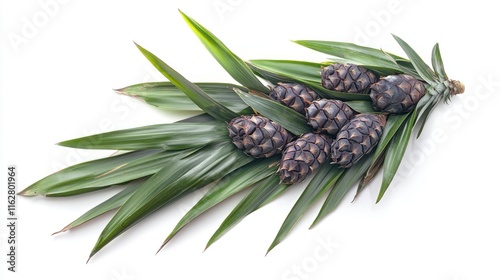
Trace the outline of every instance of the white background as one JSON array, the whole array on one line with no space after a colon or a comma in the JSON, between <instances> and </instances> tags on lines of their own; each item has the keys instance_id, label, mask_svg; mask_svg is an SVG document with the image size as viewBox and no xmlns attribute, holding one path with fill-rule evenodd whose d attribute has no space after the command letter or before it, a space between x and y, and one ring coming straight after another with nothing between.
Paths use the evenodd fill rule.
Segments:
<instances>
[{"instance_id":1,"label":"white background","mask_svg":"<svg viewBox=\"0 0 500 280\"><path fill-rule=\"evenodd\" d=\"M377 178L356 202L351 204L352 191L338 209L312 230L308 229L322 203L315 204L283 243L265 257L266 250L305 185L298 185L269 205L251 215L206 251L202 252L207 240L242 195L222 204L187 227L160 254L154 255L162 241L185 212L203 194L199 192L151 216L118 238L85 264L91 248L111 215L106 215L78 229L56 236L50 234L112 194L111 190L69 198L18 197L18 273L8 272L4 260L0 268L2 279L96 279L116 280L165 278L170 279L429 279L443 280L500 279L500 246L500 185L498 181L499 138L497 112L500 85L496 12L491 1L470 1L466 2L382 0L372 1L309 1L305 4L294 4L299 1L226 0L190 1L1 1L0 13L0 86L2 199L6 193L6 167L11 164L17 165L19 190L64 166L108 155L108 151L92 152L72 150L54 145L60 141L105 131L173 121L186 116L157 110L141 102L117 95L111 90L139 82L163 80L135 48L133 41L140 43L193 81L232 81L191 32L178 13L179 8L211 30L243 59L273 58L321 61L328 57L293 44L292 39L316 39L355 42L402 54L390 33L397 34L408 42L429 62L433 43L439 42L449 76L466 84L466 93L434 112L423 135L409 146L399 175L380 204L374 204L381 178ZM2 256L5 251L7 231L2 218L1 235ZM3 198L0 211L5 216L6 206Z\"/></svg>"}]
</instances>

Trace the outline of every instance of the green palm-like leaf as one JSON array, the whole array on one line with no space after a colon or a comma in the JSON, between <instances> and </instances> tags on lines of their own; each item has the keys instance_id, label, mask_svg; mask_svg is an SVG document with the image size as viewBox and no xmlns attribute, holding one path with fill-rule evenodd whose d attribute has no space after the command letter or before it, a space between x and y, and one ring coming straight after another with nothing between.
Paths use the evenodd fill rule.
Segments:
<instances>
[{"instance_id":1,"label":"green palm-like leaf","mask_svg":"<svg viewBox=\"0 0 500 280\"><path fill-rule=\"evenodd\" d=\"M372 103L371 101L359 100L357 101L347 101L345 102L350 108L359 113L368 113L375 114L380 113L373 108Z\"/></svg>"},{"instance_id":2,"label":"green palm-like leaf","mask_svg":"<svg viewBox=\"0 0 500 280\"><path fill-rule=\"evenodd\" d=\"M364 66L370 68L370 66L374 66L377 68L385 68L397 72L401 69L391 60L387 58L384 52L379 49L377 49L361 46L355 44L342 42L323 41L305 40L299 40L294 42L305 47L343 59L348 62ZM405 59L395 55L391 55L394 59L403 60Z\"/></svg>"},{"instance_id":3,"label":"green palm-like leaf","mask_svg":"<svg viewBox=\"0 0 500 280\"><path fill-rule=\"evenodd\" d=\"M416 118L417 112L418 111L414 110L409 119L407 119L402 127L397 131L388 147L385 158L383 169L383 176L382 183L377 200L377 204L382 198L393 179L398 169L405 152L407 146L409 142L410 138Z\"/></svg>"},{"instance_id":4,"label":"green palm-like leaf","mask_svg":"<svg viewBox=\"0 0 500 280\"><path fill-rule=\"evenodd\" d=\"M274 84L281 83L288 83L299 82L296 80L292 77L287 77L281 74L280 74L262 69L249 62L247 62L247 64L254 74Z\"/></svg>"},{"instance_id":5,"label":"green palm-like leaf","mask_svg":"<svg viewBox=\"0 0 500 280\"><path fill-rule=\"evenodd\" d=\"M211 143L216 143L227 139L228 135L226 125L220 122L214 120L201 123L197 122L181 122L169 124L161 124L121 130L98 134L61 142L59 145L68 147L88 149L132 150L138 150L159 148L166 150L182 150L201 147Z\"/></svg>"},{"instance_id":6,"label":"green palm-like leaf","mask_svg":"<svg viewBox=\"0 0 500 280\"><path fill-rule=\"evenodd\" d=\"M282 225L277 235L268 249L268 253L276 246L284 240L286 236L310 206L328 190L331 188L340 177L343 172L343 170L334 165L327 164L323 164L319 169L316 174L305 189L289 213Z\"/></svg>"},{"instance_id":7,"label":"green palm-like leaf","mask_svg":"<svg viewBox=\"0 0 500 280\"><path fill-rule=\"evenodd\" d=\"M250 60L250 63L262 69L276 73L282 74L284 76L292 77L297 80L306 81L312 82L320 84L321 82L321 69L323 65L319 63L307 62L303 61L285 60L270 60L259 59L255 60Z\"/></svg>"},{"instance_id":8,"label":"green palm-like leaf","mask_svg":"<svg viewBox=\"0 0 500 280\"><path fill-rule=\"evenodd\" d=\"M275 174L256 184L256 185L248 195L243 198L240 202L225 219L220 226L208 241L206 248L210 247L215 242L248 215L274 199L286 190L288 186L279 183L279 176Z\"/></svg>"},{"instance_id":9,"label":"green palm-like leaf","mask_svg":"<svg viewBox=\"0 0 500 280\"><path fill-rule=\"evenodd\" d=\"M402 125L409 115L409 113L398 115L389 115L387 118L386 124L384 128L383 133L376 147L373 158L372 162L368 171L370 173L372 173L372 169L376 166L376 160L383 154L384 154L388 145L400 127Z\"/></svg>"},{"instance_id":10,"label":"green palm-like leaf","mask_svg":"<svg viewBox=\"0 0 500 280\"><path fill-rule=\"evenodd\" d=\"M441 95L435 95L430 98L422 108L417 108L418 116L417 114L416 123L418 124L419 128L417 134L417 138L419 138L432 111L436 106L443 98L443 96Z\"/></svg>"},{"instance_id":11,"label":"green palm-like leaf","mask_svg":"<svg viewBox=\"0 0 500 280\"><path fill-rule=\"evenodd\" d=\"M144 218L162 207L171 203L191 192L217 180L236 169L254 160L236 149L229 141L218 144L206 146L187 157L177 157L174 164L165 166L144 183L125 203L114 216L104 229L98 239L90 255L89 259L111 241Z\"/></svg>"},{"instance_id":12,"label":"green palm-like leaf","mask_svg":"<svg viewBox=\"0 0 500 280\"><path fill-rule=\"evenodd\" d=\"M78 218L69 224L59 231L53 234L61 233L67 231L83 224L99 216L108 212L116 209L122 206L132 195L149 177L144 177L124 184L125 188L118 193L114 195L110 198L99 204L86 212Z\"/></svg>"},{"instance_id":13,"label":"green palm-like leaf","mask_svg":"<svg viewBox=\"0 0 500 280\"><path fill-rule=\"evenodd\" d=\"M370 166L359 182L356 192L352 201L353 202L367 185L372 181L382 166L385 158L385 150L384 153L383 153L379 156L375 160ZM373 158L375 158L374 155Z\"/></svg>"},{"instance_id":14,"label":"green palm-like leaf","mask_svg":"<svg viewBox=\"0 0 500 280\"><path fill-rule=\"evenodd\" d=\"M274 174L277 171L271 166L277 166L278 162L277 156L269 159L257 160L244 166L227 175L206 193L182 218L175 227L166 239L161 247L165 245L185 226L194 219L214 206L246 188Z\"/></svg>"},{"instance_id":15,"label":"green palm-like leaf","mask_svg":"<svg viewBox=\"0 0 500 280\"><path fill-rule=\"evenodd\" d=\"M421 79L421 78L418 73L414 68L410 61L408 60L400 61L402 60L397 60L390 54L384 51L384 52L389 60L393 61L393 63L399 67L402 73L410 75L415 77L419 79ZM387 73L384 75L399 74L397 73Z\"/></svg>"},{"instance_id":16,"label":"green palm-like leaf","mask_svg":"<svg viewBox=\"0 0 500 280\"><path fill-rule=\"evenodd\" d=\"M448 80L448 77L445 71L439 47L439 44L436 43L433 48L432 53L432 64L434 71L442 81L447 80Z\"/></svg>"},{"instance_id":17,"label":"green palm-like leaf","mask_svg":"<svg viewBox=\"0 0 500 280\"><path fill-rule=\"evenodd\" d=\"M366 173L371 163L371 161L373 154L365 156L356 164L345 171L332 189L325 201L316 218L312 224L311 228L313 227L327 215L333 211L340 203L344 197L347 193L349 189L353 187L355 182L361 178Z\"/></svg>"},{"instance_id":18,"label":"green palm-like leaf","mask_svg":"<svg viewBox=\"0 0 500 280\"><path fill-rule=\"evenodd\" d=\"M220 121L225 122L230 120L238 115L212 98L198 86L189 81L168 65L153 54L139 45L135 44L141 52L157 69L160 72L174 84L178 88L183 92L200 108L206 113L210 115L214 118Z\"/></svg>"},{"instance_id":19,"label":"green palm-like leaf","mask_svg":"<svg viewBox=\"0 0 500 280\"><path fill-rule=\"evenodd\" d=\"M287 107L269 99L261 97L235 89L235 92L239 95L242 100L262 115L272 120L293 134L297 135L301 135L310 132L311 128L307 124L306 120L303 115Z\"/></svg>"},{"instance_id":20,"label":"green palm-like leaf","mask_svg":"<svg viewBox=\"0 0 500 280\"><path fill-rule=\"evenodd\" d=\"M437 82L437 78L434 72L430 68L414 50L403 40L394 34L393 36L395 39L409 58L414 67L422 79L424 79L429 85L435 86L436 82Z\"/></svg>"},{"instance_id":21,"label":"green palm-like leaf","mask_svg":"<svg viewBox=\"0 0 500 280\"><path fill-rule=\"evenodd\" d=\"M201 111L201 109L195 104L180 90L176 86L170 82L149 82L145 83L137 84L116 90L116 92L129 96L138 98L153 106L166 110L173 111ZM248 90L245 88L234 84L224 83L194 83L199 87L213 99L234 112L238 113L245 109L247 106L238 96L234 94L233 88L237 88L243 91Z\"/></svg>"},{"instance_id":22,"label":"green palm-like leaf","mask_svg":"<svg viewBox=\"0 0 500 280\"><path fill-rule=\"evenodd\" d=\"M262 92L269 92L269 89L261 83L248 67L243 60L242 60L231 51L212 33L197 22L180 11L181 14L190 27L212 55L219 63L233 78L244 86Z\"/></svg>"},{"instance_id":23,"label":"green palm-like leaf","mask_svg":"<svg viewBox=\"0 0 500 280\"><path fill-rule=\"evenodd\" d=\"M39 195L50 196L70 196L102 189L114 185L123 183L153 174L169 163L175 158L185 156L193 151L173 151L145 150L131 152L106 158L91 161L71 166L48 176L36 182L21 192L20 195L31 196Z\"/></svg>"}]
</instances>

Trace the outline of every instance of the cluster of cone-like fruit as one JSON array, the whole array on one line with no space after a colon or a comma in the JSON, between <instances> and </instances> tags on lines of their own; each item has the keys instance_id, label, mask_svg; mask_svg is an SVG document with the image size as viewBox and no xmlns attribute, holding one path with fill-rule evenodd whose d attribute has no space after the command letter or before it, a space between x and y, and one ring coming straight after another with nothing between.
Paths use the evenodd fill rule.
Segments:
<instances>
[{"instance_id":1,"label":"cluster of cone-like fruit","mask_svg":"<svg viewBox=\"0 0 500 280\"><path fill-rule=\"evenodd\" d=\"M258 158L266 158L282 152L282 156L278 170L281 181L286 184L294 184L302 181L322 164L328 161L342 168L348 168L354 165L365 155L369 154L377 144L382 134L386 121L386 114L399 114L411 111L425 93L425 86L421 81L409 75L392 75L381 77L375 73L361 66L356 65L335 63L323 68L321 75L323 87L330 90L349 93L362 93L369 94L374 109L381 112L380 114L358 114L341 100L325 99L320 99L318 94L306 86L298 83L280 83L271 90L269 97L274 100L304 115L312 129L311 133L295 137L279 125L264 117L257 115L237 117L228 124L229 134L234 144L248 155Z\"/></svg>"}]
</instances>

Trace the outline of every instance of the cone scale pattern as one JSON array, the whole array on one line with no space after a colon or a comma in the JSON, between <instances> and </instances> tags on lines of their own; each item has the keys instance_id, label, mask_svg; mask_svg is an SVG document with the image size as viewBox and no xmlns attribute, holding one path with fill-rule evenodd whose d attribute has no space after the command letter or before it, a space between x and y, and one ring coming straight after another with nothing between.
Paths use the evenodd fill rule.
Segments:
<instances>
[{"instance_id":1,"label":"cone scale pattern","mask_svg":"<svg viewBox=\"0 0 500 280\"><path fill-rule=\"evenodd\" d=\"M376 74L365 68L360 66L349 64L344 64L334 63L322 69L321 78L322 76L322 86L327 89L335 91L351 93L361 93L368 89L372 83L377 82L378 78Z\"/></svg>"},{"instance_id":2,"label":"cone scale pattern","mask_svg":"<svg viewBox=\"0 0 500 280\"><path fill-rule=\"evenodd\" d=\"M244 116L232 119L228 125L229 135L236 147L244 151L248 155L257 158L267 158L281 152L284 147L291 140L292 135L279 125L264 117L256 115Z\"/></svg>"},{"instance_id":3,"label":"cone scale pattern","mask_svg":"<svg viewBox=\"0 0 500 280\"><path fill-rule=\"evenodd\" d=\"M309 106L311 102L317 99L318 95L312 90L301 84L293 83L280 83L273 88L269 94L269 97L274 100L279 102L284 105L291 108L296 111L302 114L305 114L305 108Z\"/></svg>"},{"instance_id":4,"label":"cone scale pattern","mask_svg":"<svg viewBox=\"0 0 500 280\"><path fill-rule=\"evenodd\" d=\"M365 155L370 153L379 141L386 121L384 115L364 114L357 115L347 124L340 130L332 144L331 153L331 158L333 163L338 165L343 168L349 168L355 164Z\"/></svg>"},{"instance_id":5,"label":"cone scale pattern","mask_svg":"<svg viewBox=\"0 0 500 280\"><path fill-rule=\"evenodd\" d=\"M372 85L370 95L374 108L380 111L397 114L411 111L425 94L425 87L423 83L409 75L401 74L399 75L390 75L384 78L380 79L380 81Z\"/></svg>"},{"instance_id":6,"label":"cone scale pattern","mask_svg":"<svg viewBox=\"0 0 500 280\"><path fill-rule=\"evenodd\" d=\"M327 133L332 136L335 136L338 132L354 115L353 110L346 104L339 100L322 99L311 102L313 103L306 109L306 118L309 124L316 133Z\"/></svg>"},{"instance_id":7,"label":"cone scale pattern","mask_svg":"<svg viewBox=\"0 0 500 280\"><path fill-rule=\"evenodd\" d=\"M330 139L325 135L310 133L308 133L287 145L283 153L278 172L280 176L281 181L286 184L293 184L303 181L308 175L312 173L323 163L327 161L330 153Z\"/></svg>"}]
</instances>

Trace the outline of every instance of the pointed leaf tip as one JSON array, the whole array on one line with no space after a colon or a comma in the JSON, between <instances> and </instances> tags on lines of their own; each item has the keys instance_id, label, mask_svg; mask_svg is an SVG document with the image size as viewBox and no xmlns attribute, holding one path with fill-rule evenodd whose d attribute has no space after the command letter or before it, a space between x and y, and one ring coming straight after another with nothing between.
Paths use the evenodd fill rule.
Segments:
<instances>
[{"instance_id":1,"label":"pointed leaf tip","mask_svg":"<svg viewBox=\"0 0 500 280\"><path fill-rule=\"evenodd\" d=\"M67 225L66 227L62 228L62 229L51 234L51 236L52 236L65 232L69 230Z\"/></svg>"},{"instance_id":2,"label":"pointed leaf tip","mask_svg":"<svg viewBox=\"0 0 500 280\"><path fill-rule=\"evenodd\" d=\"M225 122L230 120L238 115L212 98L196 84L192 83L179 73L163 61L153 54L136 43L136 45L141 52L153 65L161 73L168 79L178 88L186 94L197 106L210 115L221 122Z\"/></svg>"},{"instance_id":3,"label":"pointed leaf tip","mask_svg":"<svg viewBox=\"0 0 500 280\"><path fill-rule=\"evenodd\" d=\"M218 38L206 28L196 21L185 14L181 11L179 11L188 25L206 48L224 69L237 81L247 88L263 92L269 92L269 90L253 73L243 60L235 54Z\"/></svg>"},{"instance_id":4,"label":"pointed leaf tip","mask_svg":"<svg viewBox=\"0 0 500 280\"><path fill-rule=\"evenodd\" d=\"M155 254L156 255L164 248L167 243L168 242L163 242L163 243L159 248Z\"/></svg>"},{"instance_id":5,"label":"pointed leaf tip","mask_svg":"<svg viewBox=\"0 0 500 280\"><path fill-rule=\"evenodd\" d=\"M327 164L322 164L316 173L294 205L287 216L268 250L268 252L282 242L288 234L314 202L318 200L325 192L331 188L340 177L344 170L337 167L338 166Z\"/></svg>"},{"instance_id":6,"label":"pointed leaf tip","mask_svg":"<svg viewBox=\"0 0 500 280\"><path fill-rule=\"evenodd\" d=\"M437 83L437 76L432 70L423 60L413 48L401 38L393 34L392 35L397 42L406 54L417 72L422 79L432 86L435 86Z\"/></svg>"},{"instance_id":7,"label":"pointed leaf tip","mask_svg":"<svg viewBox=\"0 0 500 280\"><path fill-rule=\"evenodd\" d=\"M86 262L87 265L91 259L95 254L97 252L94 252L94 249L90 254Z\"/></svg>"},{"instance_id":8,"label":"pointed leaf tip","mask_svg":"<svg viewBox=\"0 0 500 280\"><path fill-rule=\"evenodd\" d=\"M310 228L317 224L325 217L330 213L337 208L347 193L353 186L354 183L361 178L366 172L370 166L373 154L363 156L360 161L353 166L345 170L334 186L331 190L319 212L317 216L313 222Z\"/></svg>"},{"instance_id":9,"label":"pointed leaf tip","mask_svg":"<svg viewBox=\"0 0 500 280\"><path fill-rule=\"evenodd\" d=\"M381 200L389 186L395 176L401 162L410 139L411 134L414 126L417 114L415 109L411 114L410 118L406 119L403 125L398 129L393 138L389 144L386 154L383 167L383 175L382 182L376 202L377 203Z\"/></svg>"},{"instance_id":10,"label":"pointed leaf tip","mask_svg":"<svg viewBox=\"0 0 500 280\"><path fill-rule=\"evenodd\" d=\"M257 160L240 168L225 176L202 197L181 219L165 240L164 245L168 243L177 233L189 223L213 207L237 193L249 187L270 176L275 172L273 167L279 163L278 155L270 158Z\"/></svg>"}]
</instances>

